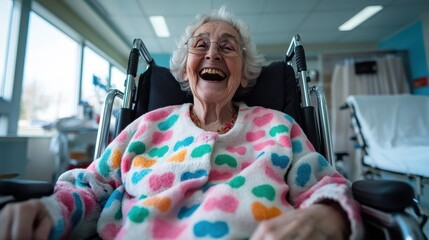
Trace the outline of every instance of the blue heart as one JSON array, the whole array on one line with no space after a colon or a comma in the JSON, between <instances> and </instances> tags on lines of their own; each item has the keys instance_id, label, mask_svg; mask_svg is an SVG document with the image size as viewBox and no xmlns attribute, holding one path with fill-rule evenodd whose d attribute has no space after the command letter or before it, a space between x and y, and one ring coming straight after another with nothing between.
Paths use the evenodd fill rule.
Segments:
<instances>
[{"instance_id":1,"label":"blue heart","mask_svg":"<svg viewBox=\"0 0 429 240\"><path fill-rule=\"evenodd\" d=\"M175 151L177 151L179 148L188 146L194 141L194 137L190 136L192 137L185 138L184 140L180 141L178 141L175 145L173 149Z\"/></svg>"},{"instance_id":2,"label":"blue heart","mask_svg":"<svg viewBox=\"0 0 429 240\"><path fill-rule=\"evenodd\" d=\"M306 183L310 180L311 171L312 173L311 165L307 163L303 163L298 167L297 172L296 178L295 180L298 186L303 187L307 184Z\"/></svg>"},{"instance_id":3,"label":"blue heart","mask_svg":"<svg viewBox=\"0 0 429 240\"><path fill-rule=\"evenodd\" d=\"M195 205L194 205L190 207L189 208L185 206L180 209L178 213L178 219L181 219L186 218L192 215L200 205L201 204L197 204Z\"/></svg>"},{"instance_id":4,"label":"blue heart","mask_svg":"<svg viewBox=\"0 0 429 240\"><path fill-rule=\"evenodd\" d=\"M116 200L121 201L123 196L123 192L121 190L117 189L110 195L110 196L105 205L104 208L109 208L114 201Z\"/></svg>"},{"instance_id":5,"label":"blue heart","mask_svg":"<svg viewBox=\"0 0 429 240\"><path fill-rule=\"evenodd\" d=\"M206 221L201 221L197 223L196 223L193 228L195 236L200 237L209 236L215 238L221 238L228 234L229 230L227 223L219 221L213 223Z\"/></svg>"},{"instance_id":6,"label":"blue heart","mask_svg":"<svg viewBox=\"0 0 429 240\"><path fill-rule=\"evenodd\" d=\"M144 169L138 172L134 172L132 176L131 182L134 184L136 184L148 174L151 170L152 169Z\"/></svg>"},{"instance_id":7,"label":"blue heart","mask_svg":"<svg viewBox=\"0 0 429 240\"><path fill-rule=\"evenodd\" d=\"M206 170L198 170L194 173L190 172L186 172L181 175L181 181L185 181L191 179L199 178L203 176L207 176L207 174Z\"/></svg>"},{"instance_id":8,"label":"blue heart","mask_svg":"<svg viewBox=\"0 0 429 240\"><path fill-rule=\"evenodd\" d=\"M288 165L290 161L289 157L286 155L279 155L275 153L272 153L271 158L272 163L273 165L281 168L282 169L283 169L288 166Z\"/></svg>"},{"instance_id":9,"label":"blue heart","mask_svg":"<svg viewBox=\"0 0 429 240\"><path fill-rule=\"evenodd\" d=\"M302 146L301 142L297 141L292 141L292 149L294 154L299 153L303 152L302 151Z\"/></svg>"},{"instance_id":10,"label":"blue heart","mask_svg":"<svg viewBox=\"0 0 429 240\"><path fill-rule=\"evenodd\" d=\"M285 113L284 118L290 122L291 123L295 122L294 121L294 120L290 115L286 114Z\"/></svg>"},{"instance_id":11,"label":"blue heart","mask_svg":"<svg viewBox=\"0 0 429 240\"><path fill-rule=\"evenodd\" d=\"M327 161L324 157L320 155L318 158L318 162L319 166L318 169L319 173L321 171L328 166L328 162Z\"/></svg>"}]
</instances>

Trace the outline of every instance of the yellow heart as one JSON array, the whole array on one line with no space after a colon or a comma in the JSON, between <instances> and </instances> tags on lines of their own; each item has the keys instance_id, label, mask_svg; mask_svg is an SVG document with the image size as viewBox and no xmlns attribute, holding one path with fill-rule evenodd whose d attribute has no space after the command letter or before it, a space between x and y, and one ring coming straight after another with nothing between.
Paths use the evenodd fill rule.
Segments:
<instances>
[{"instance_id":1,"label":"yellow heart","mask_svg":"<svg viewBox=\"0 0 429 240\"><path fill-rule=\"evenodd\" d=\"M139 155L139 156L134 157L132 165L135 167L139 167L148 168L152 166L156 163L156 160L155 160L148 158Z\"/></svg>"},{"instance_id":2,"label":"yellow heart","mask_svg":"<svg viewBox=\"0 0 429 240\"><path fill-rule=\"evenodd\" d=\"M270 219L275 217L281 214L281 210L279 208L275 207L268 208L268 207L259 202L254 202L252 205L252 212L255 219L256 220L261 221Z\"/></svg>"},{"instance_id":3,"label":"yellow heart","mask_svg":"<svg viewBox=\"0 0 429 240\"><path fill-rule=\"evenodd\" d=\"M171 199L168 197L153 196L148 198L143 201L143 205L148 206L152 206L156 207L159 211L163 212L167 212L170 208L171 204Z\"/></svg>"},{"instance_id":4,"label":"yellow heart","mask_svg":"<svg viewBox=\"0 0 429 240\"><path fill-rule=\"evenodd\" d=\"M183 162L185 159L187 154L187 150L186 149L182 149L182 150L175 154L170 157L169 156L168 162Z\"/></svg>"}]
</instances>

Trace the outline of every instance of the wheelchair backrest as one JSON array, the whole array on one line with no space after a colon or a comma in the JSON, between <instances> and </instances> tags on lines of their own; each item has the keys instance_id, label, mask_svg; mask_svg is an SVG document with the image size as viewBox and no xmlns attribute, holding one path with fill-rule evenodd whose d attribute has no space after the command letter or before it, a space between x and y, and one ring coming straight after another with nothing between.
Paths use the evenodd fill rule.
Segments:
<instances>
[{"instance_id":1,"label":"wheelchair backrest","mask_svg":"<svg viewBox=\"0 0 429 240\"><path fill-rule=\"evenodd\" d=\"M292 67L281 61L277 61L263 67L260 75L256 84L249 93L244 96L241 100L250 106L260 106L273 109L284 112L290 115L300 124L302 118L300 108L300 101L298 95L295 75ZM136 118L147 112L164 106L180 104L188 102L192 102L192 96L190 92L186 92L181 89L179 84L167 68L152 63L144 73L140 75L137 90L137 97L138 101L135 108L135 118Z\"/></svg>"}]
</instances>

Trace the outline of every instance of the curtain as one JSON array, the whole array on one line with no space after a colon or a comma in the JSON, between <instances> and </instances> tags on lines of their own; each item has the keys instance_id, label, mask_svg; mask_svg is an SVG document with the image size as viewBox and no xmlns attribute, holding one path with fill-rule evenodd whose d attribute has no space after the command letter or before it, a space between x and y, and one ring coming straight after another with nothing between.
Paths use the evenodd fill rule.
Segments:
<instances>
[{"instance_id":1,"label":"curtain","mask_svg":"<svg viewBox=\"0 0 429 240\"><path fill-rule=\"evenodd\" d=\"M333 148L335 153L342 152L347 152L349 161L345 162L344 169L350 180L356 180L361 178L359 169L360 161L360 156L356 156L354 146L354 142L349 138L355 134L351 127L350 112L347 110L341 110L340 107L345 104L346 98L350 95L370 95L393 94L409 93L410 92L405 70L401 57L392 55L370 59L365 59L375 61L377 68L375 73L359 74L355 74L355 64L358 61L351 59L345 60L343 63L335 65L332 77L331 88L331 119Z\"/></svg>"}]
</instances>

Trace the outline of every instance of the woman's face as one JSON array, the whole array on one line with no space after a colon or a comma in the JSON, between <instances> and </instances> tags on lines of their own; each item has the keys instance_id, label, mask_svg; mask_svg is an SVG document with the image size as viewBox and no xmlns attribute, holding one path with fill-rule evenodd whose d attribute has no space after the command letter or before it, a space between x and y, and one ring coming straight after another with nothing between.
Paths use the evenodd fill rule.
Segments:
<instances>
[{"instance_id":1,"label":"woman's face","mask_svg":"<svg viewBox=\"0 0 429 240\"><path fill-rule=\"evenodd\" d=\"M243 58L242 44L237 30L230 25L224 22L210 22L204 24L197 29L193 36L187 44L188 50L188 54L185 77L188 79L191 90L197 98L206 103L225 104L230 102L240 84L244 86L248 83L242 78Z\"/></svg>"}]
</instances>

